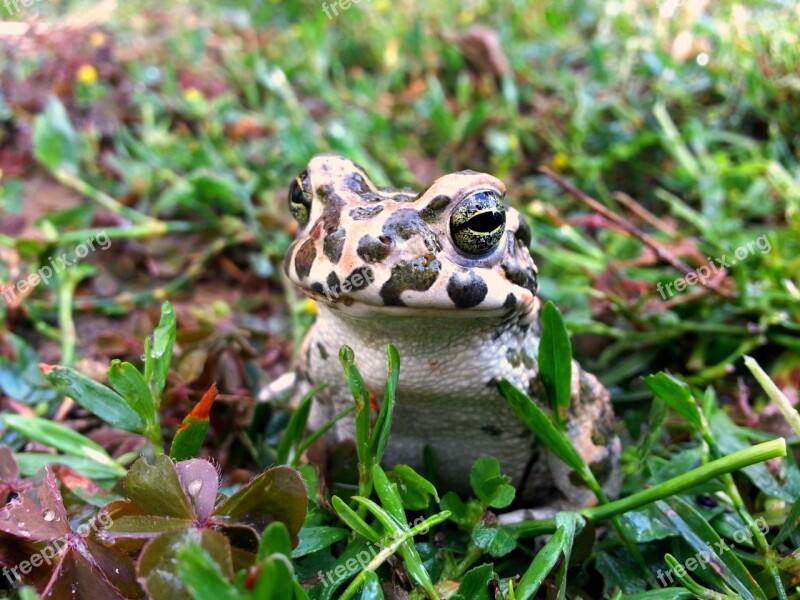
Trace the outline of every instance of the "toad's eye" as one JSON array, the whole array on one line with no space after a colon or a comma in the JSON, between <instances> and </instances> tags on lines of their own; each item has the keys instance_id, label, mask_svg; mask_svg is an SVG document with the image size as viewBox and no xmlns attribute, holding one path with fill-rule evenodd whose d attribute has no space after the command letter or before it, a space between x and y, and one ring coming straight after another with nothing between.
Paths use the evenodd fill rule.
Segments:
<instances>
[{"instance_id":1,"label":"toad's eye","mask_svg":"<svg viewBox=\"0 0 800 600\"><path fill-rule=\"evenodd\" d=\"M307 171L304 171L294 179L290 187L288 199L289 207L291 213L301 226L305 226L309 221L311 206L311 196L310 183Z\"/></svg>"},{"instance_id":2,"label":"toad's eye","mask_svg":"<svg viewBox=\"0 0 800 600\"><path fill-rule=\"evenodd\" d=\"M450 219L450 232L453 242L460 251L468 255L477 256L488 254L497 247L503 235L506 221L505 208L500 197L497 192L490 190L483 190L472 193L461 201L452 212Z\"/></svg>"}]
</instances>

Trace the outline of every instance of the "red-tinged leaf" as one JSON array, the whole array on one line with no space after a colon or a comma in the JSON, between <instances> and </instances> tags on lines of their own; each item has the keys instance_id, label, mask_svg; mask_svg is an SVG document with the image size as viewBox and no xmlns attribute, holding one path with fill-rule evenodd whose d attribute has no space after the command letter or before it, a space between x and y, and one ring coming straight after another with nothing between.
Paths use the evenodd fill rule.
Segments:
<instances>
[{"instance_id":1,"label":"red-tinged leaf","mask_svg":"<svg viewBox=\"0 0 800 600\"><path fill-rule=\"evenodd\" d=\"M19 477L19 469L12 450L7 446L0 446L0 482L5 481L16 481Z\"/></svg>"},{"instance_id":2,"label":"red-tinged leaf","mask_svg":"<svg viewBox=\"0 0 800 600\"><path fill-rule=\"evenodd\" d=\"M219 487L218 473L215 468L209 461L201 459L191 459L176 463L176 469L183 489L193 506L197 515L197 519L202 523L206 521L213 511Z\"/></svg>"},{"instance_id":3,"label":"red-tinged leaf","mask_svg":"<svg viewBox=\"0 0 800 600\"><path fill-rule=\"evenodd\" d=\"M92 479L72 468L63 464L57 463L50 466L54 474L66 488L74 493L93 496L102 495L109 495L109 491L97 485Z\"/></svg>"},{"instance_id":4,"label":"red-tinged leaf","mask_svg":"<svg viewBox=\"0 0 800 600\"><path fill-rule=\"evenodd\" d=\"M307 492L304 482L297 471L289 467L279 466L270 469L259 475L222 503L213 513L214 517L228 517L242 524L248 525L261 532L273 521L282 521L289 531L293 548L298 544L298 534L307 513ZM217 519L222 524L229 524L231 519Z\"/></svg>"},{"instance_id":5,"label":"red-tinged leaf","mask_svg":"<svg viewBox=\"0 0 800 600\"><path fill-rule=\"evenodd\" d=\"M17 497L0 509L0 530L24 540L39 541L51 541L65 537L71 530L57 482L51 470L46 467L43 481L39 486L22 491Z\"/></svg>"},{"instance_id":6,"label":"red-tinged leaf","mask_svg":"<svg viewBox=\"0 0 800 600\"><path fill-rule=\"evenodd\" d=\"M115 587L107 579L96 563L74 548L68 547L52 574L50 581L40 597L44 600L61 600L65 598L77 598L119 600L124 600L125 596Z\"/></svg>"},{"instance_id":7,"label":"red-tinged leaf","mask_svg":"<svg viewBox=\"0 0 800 600\"><path fill-rule=\"evenodd\" d=\"M30 481L20 480L18 464L11 449L6 446L0 446L0 506L5 504L10 493L13 492L18 492L30 486Z\"/></svg>"},{"instance_id":8,"label":"red-tinged leaf","mask_svg":"<svg viewBox=\"0 0 800 600\"><path fill-rule=\"evenodd\" d=\"M154 465L150 465L142 458L138 459L132 466L124 482L124 489L127 496L143 513L147 514L171 517L182 519L194 519L196 515L181 485L175 466L170 458L161 454L156 460Z\"/></svg>"},{"instance_id":9,"label":"red-tinged leaf","mask_svg":"<svg viewBox=\"0 0 800 600\"><path fill-rule=\"evenodd\" d=\"M180 461L195 457L201 447L209 427L209 416L211 407L218 394L216 383L212 385L183 421L175 436L170 451L170 456L173 460Z\"/></svg>"}]
</instances>

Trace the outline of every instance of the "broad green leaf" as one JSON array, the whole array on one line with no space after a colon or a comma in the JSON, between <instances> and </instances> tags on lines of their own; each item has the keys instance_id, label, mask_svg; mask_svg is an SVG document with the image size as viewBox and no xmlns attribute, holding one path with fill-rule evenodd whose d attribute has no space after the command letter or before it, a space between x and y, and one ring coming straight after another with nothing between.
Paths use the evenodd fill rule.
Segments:
<instances>
[{"instance_id":1,"label":"broad green leaf","mask_svg":"<svg viewBox=\"0 0 800 600\"><path fill-rule=\"evenodd\" d=\"M645 377L644 381L648 388L671 408L677 412L699 430L702 426L702 420L700 412L687 384L664 372L659 373Z\"/></svg>"},{"instance_id":2,"label":"broad green leaf","mask_svg":"<svg viewBox=\"0 0 800 600\"><path fill-rule=\"evenodd\" d=\"M559 587L558 596L558 600L564 600L566 596L567 583L568 585L567 574L569 566L570 558L575 540L576 531L584 526L584 519L579 513L573 512L559 512L556 516L556 524L558 528L563 528L566 532L566 537L563 548L564 558L558 570L556 581ZM592 530L592 538L594 541L594 531Z\"/></svg>"},{"instance_id":3,"label":"broad green leaf","mask_svg":"<svg viewBox=\"0 0 800 600\"><path fill-rule=\"evenodd\" d=\"M409 465L396 465L387 475L391 481L395 483L398 491L402 499L404 508L411 510L424 510L429 506L431 497L435 498L438 503L439 498L436 490L432 483L414 471Z\"/></svg>"},{"instance_id":4,"label":"broad green leaf","mask_svg":"<svg viewBox=\"0 0 800 600\"><path fill-rule=\"evenodd\" d=\"M370 571L365 576L365 581L361 588L360 600L384 600L384 595L378 577L375 573Z\"/></svg>"},{"instance_id":5,"label":"broad green leaf","mask_svg":"<svg viewBox=\"0 0 800 600\"><path fill-rule=\"evenodd\" d=\"M406 521L405 513L402 505L402 501L395 484L390 481L380 466L376 464L372 471L375 490L383 506L397 521L402 523Z\"/></svg>"},{"instance_id":6,"label":"broad green leaf","mask_svg":"<svg viewBox=\"0 0 800 600\"><path fill-rule=\"evenodd\" d=\"M46 376L56 389L96 416L113 426L134 433L142 433L145 429L145 420L124 398L109 388L93 380L70 367L52 366L44 366L43 370Z\"/></svg>"},{"instance_id":7,"label":"broad green leaf","mask_svg":"<svg viewBox=\"0 0 800 600\"><path fill-rule=\"evenodd\" d=\"M346 539L349 534L348 530L336 527L318 526L306 526L301 529L299 533L299 542L297 546L291 553L292 558L299 558L326 548L339 541Z\"/></svg>"},{"instance_id":8,"label":"broad green leaf","mask_svg":"<svg viewBox=\"0 0 800 600\"><path fill-rule=\"evenodd\" d=\"M500 527L486 525L479 523L474 528L471 535L473 541L477 547L483 549L490 555L497 558L504 556L513 551L517 544L514 538L504 529Z\"/></svg>"},{"instance_id":9,"label":"broad green leaf","mask_svg":"<svg viewBox=\"0 0 800 600\"><path fill-rule=\"evenodd\" d=\"M262 535L257 556L257 560L263 560L272 554L282 554L288 557L291 553L292 549L288 531L285 525L281 521L277 521L267 526Z\"/></svg>"},{"instance_id":10,"label":"broad green leaf","mask_svg":"<svg viewBox=\"0 0 800 600\"><path fill-rule=\"evenodd\" d=\"M33 139L34 147L34 157L48 169L53 172L64 169L74 173L77 169L76 158L77 136L64 106L56 96L50 96L48 100L44 111L35 118L34 125Z\"/></svg>"},{"instance_id":11,"label":"broad green leaf","mask_svg":"<svg viewBox=\"0 0 800 600\"><path fill-rule=\"evenodd\" d=\"M766 600L766 596L754 578L736 555L697 510L679 496L672 496L664 500L658 501L656 505L664 517L676 527L683 538L697 553L697 557L689 558L684 566L686 570L718 586L727 584L746 600ZM694 560L693 564L688 564L690 560Z\"/></svg>"},{"instance_id":12,"label":"broad green leaf","mask_svg":"<svg viewBox=\"0 0 800 600\"><path fill-rule=\"evenodd\" d=\"M510 484L511 478L501 474L499 462L493 457L485 456L479 458L472 467L470 474L471 485L477 497L487 507L504 508L511 504L515 495L515 488Z\"/></svg>"},{"instance_id":13,"label":"broad green leaf","mask_svg":"<svg viewBox=\"0 0 800 600\"><path fill-rule=\"evenodd\" d=\"M273 521L280 521L285 524L289 532L293 548L298 542L298 533L303 524L307 511L307 491L302 478L296 470L285 466L271 468L257 476L220 504L212 514L216 517L234 517L239 521L247 524L260 532Z\"/></svg>"},{"instance_id":14,"label":"broad green leaf","mask_svg":"<svg viewBox=\"0 0 800 600\"><path fill-rule=\"evenodd\" d=\"M543 445L565 463L572 468L579 474L584 474L588 473L588 468L568 437L555 426L547 415L529 398L509 382L502 379L498 384L501 393L522 423L534 434Z\"/></svg>"},{"instance_id":15,"label":"broad green leaf","mask_svg":"<svg viewBox=\"0 0 800 600\"><path fill-rule=\"evenodd\" d=\"M137 578L151 600L190 600L194 596L179 576L181 549L191 544L200 545L217 565L221 574L227 578L233 577L233 564L230 543L224 535L211 529L199 529L192 528L181 531L163 534L147 543L142 550L137 563Z\"/></svg>"},{"instance_id":16,"label":"broad green leaf","mask_svg":"<svg viewBox=\"0 0 800 600\"><path fill-rule=\"evenodd\" d=\"M542 310L542 333L538 353L538 362L540 377L545 388L559 429L565 429L567 413L570 405L571 396L572 366L572 352L568 333L561 314L552 302L548 300Z\"/></svg>"},{"instance_id":17,"label":"broad green leaf","mask_svg":"<svg viewBox=\"0 0 800 600\"><path fill-rule=\"evenodd\" d=\"M495 600L489 594L489 582L497 577L491 564L483 564L467 572L462 579L456 594L451 600Z\"/></svg>"},{"instance_id":18,"label":"broad green leaf","mask_svg":"<svg viewBox=\"0 0 800 600\"><path fill-rule=\"evenodd\" d=\"M38 365L38 357L34 349L21 338L11 333L5 332L4 337L6 343L10 343L12 352L7 356L0 356L0 390L9 397L30 405L40 402L53 403L59 398L59 394L45 377Z\"/></svg>"},{"instance_id":19,"label":"broad green leaf","mask_svg":"<svg viewBox=\"0 0 800 600\"><path fill-rule=\"evenodd\" d=\"M158 414L145 378L131 363L113 359L107 371L107 376L112 386L142 418L146 423L158 423Z\"/></svg>"},{"instance_id":20,"label":"broad green leaf","mask_svg":"<svg viewBox=\"0 0 800 600\"><path fill-rule=\"evenodd\" d=\"M151 395L156 405L156 411L159 407L161 395L163 391L170 365L176 338L176 319L174 309L171 303L165 301L162 305L160 321L152 336L145 341L145 378L151 391Z\"/></svg>"},{"instance_id":21,"label":"broad green leaf","mask_svg":"<svg viewBox=\"0 0 800 600\"><path fill-rule=\"evenodd\" d=\"M109 474L119 477L125 475L125 469L106 453L102 447L85 436L61 424L37 417L30 417L12 414L6 414L1 417L7 426L30 439L57 449L67 454L88 459L107 469ZM49 462L58 462L59 458L51 455Z\"/></svg>"},{"instance_id":22,"label":"broad green leaf","mask_svg":"<svg viewBox=\"0 0 800 600\"><path fill-rule=\"evenodd\" d=\"M56 463L63 464L78 471L100 485L111 487L108 483L118 480L126 475L126 469L119 464L109 465L99 463L93 459L80 456L66 455L56 455L41 453L15 453L22 476L31 476L44 467Z\"/></svg>"},{"instance_id":23,"label":"broad green leaf","mask_svg":"<svg viewBox=\"0 0 800 600\"><path fill-rule=\"evenodd\" d=\"M219 564L213 560L206 550L196 542L191 542L181 547L177 552L178 568L178 576L195 600L245 600L248 596L241 594L229 583L228 579L221 569Z\"/></svg>"},{"instance_id":24,"label":"broad green leaf","mask_svg":"<svg viewBox=\"0 0 800 600\"><path fill-rule=\"evenodd\" d=\"M532 600L545 578L552 570L566 546L568 539L568 533L566 528L562 527L557 529L554 535L537 554L515 590L515 600Z\"/></svg>"},{"instance_id":25,"label":"broad green leaf","mask_svg":"<svg viewBox=\"0 0 800 600\"><path fill-rule=\"evenodd\" d=\"M165 455L161 455L156 458L154 466L149 464L144 458L140 458L132 465L124 483L125 494L143 513L183 519L193 519L197 516L181 484L179 476L174 463Z\"/></svg>"}]
</instances>

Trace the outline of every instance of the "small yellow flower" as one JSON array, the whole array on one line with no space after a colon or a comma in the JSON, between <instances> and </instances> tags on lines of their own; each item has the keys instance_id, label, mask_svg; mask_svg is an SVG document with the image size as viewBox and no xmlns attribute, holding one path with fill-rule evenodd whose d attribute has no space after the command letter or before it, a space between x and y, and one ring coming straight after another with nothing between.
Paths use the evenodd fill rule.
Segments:
<instances>
[{"instance_id":1,"label":"small yellow flower","mask_svg":"<svg viewBox=\"0 0 800 600\"><path fill-rule=\"evenodd\" d=\"M375 5L378 11L378 12L385 13L389 12L392 8L392 3L388 0L378 0Z\"/></svg>"},{"instance_id":2,"label":"small yellow flower","mask_svg":"<svg viewBox=\"0 0 800 600\"><path fill-rule=\"evenodd\" d=\"M474 11L469 9L466 9L458 14L457 19L458 24L463 25L467 25L472 24L475 20L476 15Z\"/></svg>"},{"instance_id":3,"label":"small yellow flower","mask_svg":"<svg viewBox=\"0 0 800 600\"><path fill-rule=\"evenodd\" d=\"M201 91L194 87L189 87L184 92L184 97L187 101L191 103L200 102L204 99L204 95Z\"/></svg>"},{"instance_id":4,"label":"small yellow flower","mask_svg":"<svg viewBox=\"0 0 800 600\"><path fill-rule=\"evenodd\" d=\"M570 167L570 161L568 156L564 153L558 152L553 156L552 160L552 164L553 168L557 171L562 172L566 170Z\"/></svg>"},{"instance_id":5,"label":"small yellow flower","mask_svg":"<svg viewBox=\"0 0 800 600\"><path fill-rule=\"evenodd\" d=\"M306 298L303 304L303 310L307 313L312 315L316 315L318 311L317 310L317 305L316 301L310 298Z\"/></svg>"},{"instance_id":6,"label":"small yellow flower","mask_svg":"<svg viewBox=\"0 0 800 600\"><path fill-rule=\"evenodd\" d=\"M95 47L93 48L98 48L104 45L106 39L104 33L97 31L95 31L90 34L88 39L90 46Z\"/></svg>"},{"instance_id":7,"label":"small yellow flower","mask_svg":"<svg viewBox=\"0 0 800 600\"><path fill-rule=\"evenodd\" d=\"M98 78L97 70L93 66L88 64L83 64L78 70L76 76L77 81L81 84L87 85L91 85L97 82Z\"/></svg>"}]
</instances>

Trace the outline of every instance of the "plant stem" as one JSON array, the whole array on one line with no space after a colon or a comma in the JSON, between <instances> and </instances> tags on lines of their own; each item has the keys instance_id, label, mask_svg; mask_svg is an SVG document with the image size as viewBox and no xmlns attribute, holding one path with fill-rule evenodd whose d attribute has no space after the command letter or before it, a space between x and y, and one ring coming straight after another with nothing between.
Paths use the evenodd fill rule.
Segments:
<instances>
[{"instance_id":1,"label":"plant stem","mask_svg":"<svg viewBox=\"0 0 800 600\"><path fill-rule=\"evenodd\" d=\"M602 521L664 498L681 493L714 478L766 460L786 456L786 444L784 438L779 438L734 453L710 462L688 472L619 500L578 511L585 517L594 521ZM554 533L556 529L555 519L526 521L505 526L506 530L516 538Z\"/></svg>"},{"instance_id":2,"label":"plant stem","mask_svg":"<svg viewBox=\"0 0 800 600\"><path fill-rule=\"evenodd\" d=\"M124 217L135 223L143 224L147 224L156 229L162 228L165 224L157 219L150 217L122 204L107 194L95 188L85 181L77 176L63 169L57 169L50 172L54 178L63 185L89 198L104 208L114 213Z\"/></svg>"}]
</instances>

